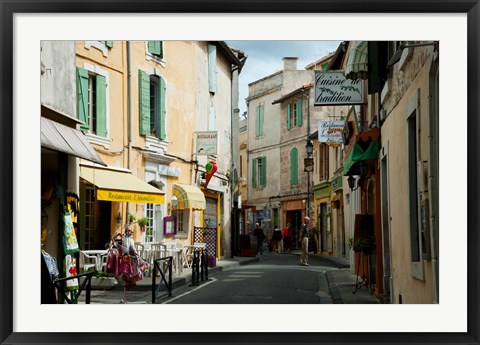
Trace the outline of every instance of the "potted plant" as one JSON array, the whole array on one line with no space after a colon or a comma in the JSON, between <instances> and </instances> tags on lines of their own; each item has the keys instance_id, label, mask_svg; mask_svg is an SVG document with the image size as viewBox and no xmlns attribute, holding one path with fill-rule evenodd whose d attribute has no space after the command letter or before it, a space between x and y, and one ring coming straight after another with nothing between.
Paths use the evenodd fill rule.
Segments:
<instances>
[{"instance_id":1,"label":"potted plant","mask_svg":"<svg viewBox=\"0 0 480 345\"><path fill-rule=\"evenodd\" d=\"M362 252L366 255L368 255L372 254L374 246L374 239L372 238L349 238L348 243L349 247L353 249L354 252Z\"/></svg>"},{"instance_id":2,"label":"potted plant","mask_svg":"<svg viewBox=\"0 0 480 345\"><path fill-rule=\"evenodd\" d=\"M131 224L136 220L136 218L133 214L129 214L128 217L128 223Z\"/></svg>"},{"instance_id":3,"label":"potted plant","mask_svg":"<svg viewBox=\"0 0 480 345\"><path fill-rule=\"evenodd\" d=\"M139 225L141 231L144 232L145 232L146 228L147 224L148 226L149 220L149 219L145 217L141 218L137 220L137 224Z\"/></svg>"}]
</instances>

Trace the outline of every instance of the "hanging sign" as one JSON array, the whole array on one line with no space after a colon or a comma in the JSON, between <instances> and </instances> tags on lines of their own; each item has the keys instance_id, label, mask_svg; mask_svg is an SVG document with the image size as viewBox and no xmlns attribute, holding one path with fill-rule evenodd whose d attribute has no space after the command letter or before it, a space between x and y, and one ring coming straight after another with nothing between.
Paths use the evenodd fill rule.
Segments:
<instances>
[{"instance_id":1,"label":"hanging sign","mask_svg":"<svg viewBox=\"0 0 480 345\"><path fill-rule=\"evenodd\" d=\"M363 80L351 80L346 78L342 71L335 72L327 71L315 71L315 100L314 105L347 105L360 104L364 103L363 96Z\"/></svg>"},{"instance_id":2,"label":"hanging sign","mask_svg":"<svg viewBox=\"0 0 480 345\"><path fill-rule=\"evenodd\" d=\"M345 123L344 121L318 121L318 139L320 143L325 143L330 146L341 146L343 142L343 138L342 134Z\"/></svg>"},{"instance_id":3,"label":"hanging sign","mask_svg":"<svg viewBox=\"0 0 480 345\"><path fill-rule=\"evenodd\" d=\"M195 153L197 156L202 155L214 155L218 154L218 131L202 131L195 133L196 141L196 151Z\"/></svg>"}]
</instances>

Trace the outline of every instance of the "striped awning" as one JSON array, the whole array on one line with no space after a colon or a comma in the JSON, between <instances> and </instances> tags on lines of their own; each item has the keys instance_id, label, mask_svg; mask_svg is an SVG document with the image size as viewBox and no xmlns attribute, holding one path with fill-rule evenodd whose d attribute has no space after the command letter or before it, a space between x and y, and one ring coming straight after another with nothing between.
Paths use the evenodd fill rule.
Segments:
<instances>
[{"instance_id":1,"label":"striped awning","mask_svg":"<svg viewBox=\"0 0 480 345\"><path fill-rule=\"evenodd\" d=\"M203 193L199 188L195 186L175 183L173 186L173 195L177 198L178 202L177 209L185 209L204 210L206 207L206 202L205 197Z\"/></svg>"},{"instance_id":2,"label":"striped awning","mask_svg":"<svg viewBox=\"0 0 480 345\"><path fill-rule=\"evenodd\" d=\"M344 72L346 78L351 80L364 79L368 78L368 41L352 41L350 47Z\"/></svg>"},{"instance_id":3,"label":"striped awning","mask_svg":"<svg viewBox=\"0 0 480 345\"><path fill-rule=\"evenodd\" d=\"M97 163L106 167L106 165L98 155L94 149L85 137L83 133L75 129L43 117L41 117L41 146L51 150L61 152Z\"/></svg>"}]
</instances>

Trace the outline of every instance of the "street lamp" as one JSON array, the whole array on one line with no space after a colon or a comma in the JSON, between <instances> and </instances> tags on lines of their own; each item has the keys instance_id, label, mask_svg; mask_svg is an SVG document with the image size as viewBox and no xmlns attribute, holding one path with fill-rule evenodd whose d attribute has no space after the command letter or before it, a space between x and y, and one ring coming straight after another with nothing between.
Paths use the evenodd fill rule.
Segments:
<instances>
[{"instance_id":1,"label":"street lamp","mask_svg":"<svg viewBox=\"0 0 480 345\"><path fill-rule=\"evenodd\" d=\"M367 173L367 167L363 161L361 161L358 163L359 175L360 173L360 178L357 182L357 186L355 188L355 179L352 174L347 179L349 187L350 187L351 191L354 191L358 189L360 185L360 179L364 177Z\"/></svg>"},{"instance_id":2,"label":"street lamp","mask_svg":"<svg viewBox=\"0 0 480 345\"><path fill-rule=\"evenodd\" d=\"M307 141L306 148L307 154L309 158L310 158L313 152L313 144L311 140L309 138Z\"/></svg>"}]
</instances>

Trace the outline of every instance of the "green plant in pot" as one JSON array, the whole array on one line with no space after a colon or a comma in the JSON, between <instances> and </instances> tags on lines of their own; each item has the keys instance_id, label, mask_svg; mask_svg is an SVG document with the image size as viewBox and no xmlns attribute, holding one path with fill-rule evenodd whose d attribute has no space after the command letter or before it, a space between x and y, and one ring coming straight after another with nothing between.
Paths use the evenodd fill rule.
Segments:
<instances>
[{"instance_id":1,"label":"green plant in pot","mask_svg":"<svg viewBox=\"0 0 480 345\"><path fill-rule=\"evenodd\" d=\"M145 232L146 228L147 224L148 226L149 220L149 219L145 217L141 218L137 220L137 224L139 225L141 231L144 232Z\"/></svg>"},{"instance_id":2,"label":"green plant in pot","mask_svg":"<svg viewBox=\"0 0 480 345\"><path fill-rule=\"evenodd\" d=\"M128 223L131 224L136 220L136 218L133 214L129 214L128 217Z\"/></svg>"},{"instance_id":3,"label":"green plant in pot","mask_svg":"<svg viewBox=\"0 0 480 345\"><path fill-rule=\"evenodd\" d=\"M372 254L374 246L374 242L375 243L373 238L349 238L348 243L349 247L353 249L356 252L362 252L366 255L368 255Z\"/></svg>"}]
</instances>

